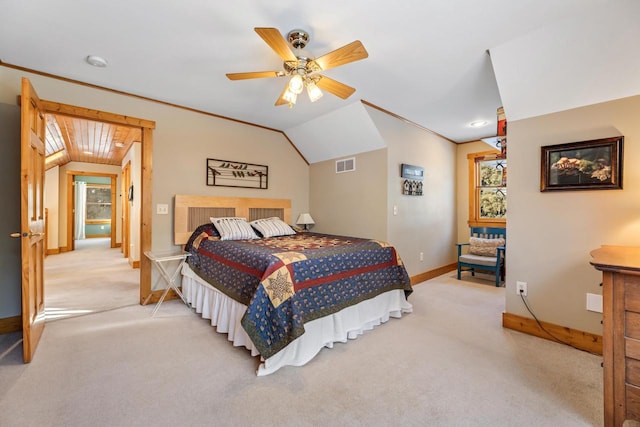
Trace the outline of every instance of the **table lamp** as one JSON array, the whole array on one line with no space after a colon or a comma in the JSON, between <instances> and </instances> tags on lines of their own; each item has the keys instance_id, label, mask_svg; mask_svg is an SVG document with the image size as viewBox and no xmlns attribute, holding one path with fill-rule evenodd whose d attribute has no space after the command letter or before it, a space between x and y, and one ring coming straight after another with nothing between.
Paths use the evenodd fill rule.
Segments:
<instances>
[{"instance_id":1,"label":"table lamp","mask_svg":"<svg viewBox=\"0 0 640 427\"><path fill-rule=\"evenodd\" d=\"M315 224L314 220L313 219L309 213L301 213L297 219L296 224L300 225L304 225L304 230L308 232L308 228L309 224Z\"/></svg>"}]
</instances>

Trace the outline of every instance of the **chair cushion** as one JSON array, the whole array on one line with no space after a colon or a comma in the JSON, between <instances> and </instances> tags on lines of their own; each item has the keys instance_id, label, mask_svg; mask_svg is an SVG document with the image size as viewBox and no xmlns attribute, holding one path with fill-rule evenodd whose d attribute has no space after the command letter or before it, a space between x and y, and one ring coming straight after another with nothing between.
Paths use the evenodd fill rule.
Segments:
<instances>
[{"instance_id":1,"label":"chair cushion","mask_svg":"<svg viewBox=\"0 0 640 427\"><path fill-rule=\"evenodd\" d=\"M506 241L502 238L492 239L483 238L471 237L469 241L470 245L469 250L469 254L481 256L492 257L497 257L497 248L505 245Z\"/></svg>"},{"instance_id":2,"label":"chair cushion","mask_svg":"<svg viewBox=\"0 0 640 427\"><path fill-rule=\"evenodd\" d=\"M466 254L459 257L459 262L479 265L495 267L497 261L497 257L490 257Z\"/></svg>"}]
</instances>

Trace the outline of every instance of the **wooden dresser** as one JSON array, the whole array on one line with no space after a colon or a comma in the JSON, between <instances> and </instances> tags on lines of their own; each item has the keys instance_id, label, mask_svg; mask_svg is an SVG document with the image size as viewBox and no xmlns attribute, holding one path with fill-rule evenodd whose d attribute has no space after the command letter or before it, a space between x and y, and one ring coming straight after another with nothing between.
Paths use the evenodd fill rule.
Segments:
<instances>
[{"instance_id":1,"label":"wooden dresser","mask_svg":"<svg viewBox=\"0 0 640 427\"><path fill-rule=\"evenodd\" d=\"M603 273L603 338L604 380L604 416L605 426L622 426L625 420L640 421L640 247L604 246L591 252L592 259L591 264Z\"/></svg>"}]
</instances>

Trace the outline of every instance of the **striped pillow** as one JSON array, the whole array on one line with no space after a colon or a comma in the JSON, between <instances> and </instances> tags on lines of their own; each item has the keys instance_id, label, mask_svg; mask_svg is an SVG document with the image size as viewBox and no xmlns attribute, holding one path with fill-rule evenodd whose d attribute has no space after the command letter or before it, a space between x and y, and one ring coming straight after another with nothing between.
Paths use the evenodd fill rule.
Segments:
<instances>
[{"instance_id":1,"label":"striped pillow","mask_svg":"<svg viewBox=\"0 0 640 427\"><path fill-rule=\"evenodd\" d=\"M253 239L257 239L258 237L250 225L247 223L245 218L233 217L227 217L217 218L211 217L210 219L213 224L220 234L220 240L234 240Z\"/></svg>"},{"instance_id":2,"label":"striped pillow","mask_svg":"<svg viewBox=\"0 0 640 427\"><path fill-rule=\"evenodd\" d=\"M278 217L272 217L268 218L256 220L250 222L251 226L255 228L264 238L280 236L292 235L297 233L287 224Z\"/></svg>"}]
</instances>

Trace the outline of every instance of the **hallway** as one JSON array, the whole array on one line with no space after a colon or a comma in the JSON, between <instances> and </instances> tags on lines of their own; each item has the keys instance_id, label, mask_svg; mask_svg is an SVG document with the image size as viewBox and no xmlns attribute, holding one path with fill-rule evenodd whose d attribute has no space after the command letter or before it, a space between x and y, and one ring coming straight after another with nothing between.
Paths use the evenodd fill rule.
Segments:
<instances>
[{"instance_id":1,"label":"hallway","mask_svg":"<svg viewBox=\"0 0 640 427\"><path fill-rule=\"evenodd\" d=\"M140 270L132 268L122 254L120 248L110 248L109 238L94 238L75 241L76 250L45 257L45 309L47 321L104 311L139 303L139 284Z\"/></svg>"}]
</instances>

